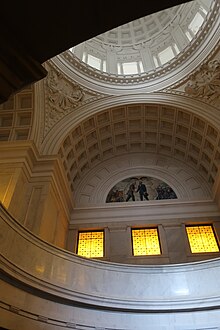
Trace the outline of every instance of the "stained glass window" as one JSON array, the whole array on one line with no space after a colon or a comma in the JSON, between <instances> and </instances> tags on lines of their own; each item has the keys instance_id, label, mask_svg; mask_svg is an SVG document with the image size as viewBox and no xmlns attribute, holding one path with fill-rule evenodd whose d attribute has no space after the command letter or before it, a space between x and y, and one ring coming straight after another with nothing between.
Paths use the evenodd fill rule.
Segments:
<instances>
[{"instance_id":1,"label":"stained glass window","mask_svg":"<svg viewBox=\"0 0 220 330\"><path fill-rule=\"evenodd\" d=\"M132 229L132 238L133 254L134 256L153 255L160 255L161 253L158 231L158 229L156 228L145 228L141 229Z\"/></svg>"},{"instance_id":2,"label":"stained glass window","mask_svg":"<svg viewBox=\"0 0 220 330\"><path fill-rule=\"evenodd\" d=\"M83 256L88 258L92 258L103 257L104 255L104 231L82 231L84 232L79 232L78 237L77 255Z\"/></svg>"},{"instance_id":3,"label":"stained glass window","mask_svg":"<svg viewBox=\"0 0 220 330\"><path fill-rule=\"evenodd\" d=\"M211 225L201 225L197 226L187 226L186 229L191 251L193 253L199 253L214 252L218 252L219 250L218 244L212 227Z\"/></svg>"}]
</instances>

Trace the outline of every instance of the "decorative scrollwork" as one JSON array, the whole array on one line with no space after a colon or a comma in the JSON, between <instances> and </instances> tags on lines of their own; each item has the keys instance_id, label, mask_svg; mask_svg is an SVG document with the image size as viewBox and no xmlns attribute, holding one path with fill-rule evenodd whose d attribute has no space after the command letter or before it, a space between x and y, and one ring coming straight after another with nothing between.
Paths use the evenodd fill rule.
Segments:
<instances>
[{"instance_id":1,"label":"decorative scrollwork","mask_svg":"<svg viewBox=\"0 0 220 330\"><path fill-rule=\"evenodd\" d=\"M193 74L185 87L185 91L189 96L202 98L206 101L216 106L220 104L220 61L216 59L203 65L198 73Z\"/></svg>"},{"instance_id":2,"label":"decorative scrollwork","mask_svg":"<svg viewBox=\"0 0 220 330\"><path fill-rule=\"evenodd\" d=\"M82 101L84 94L83 90L77 85L72 84L65 79L63 75L52 70L48 75L47 84L49 94L48 96L49 102L51 107L56 109L58 111L68 110L77 106L80 101Z\"/></svg>"}]
</instances>

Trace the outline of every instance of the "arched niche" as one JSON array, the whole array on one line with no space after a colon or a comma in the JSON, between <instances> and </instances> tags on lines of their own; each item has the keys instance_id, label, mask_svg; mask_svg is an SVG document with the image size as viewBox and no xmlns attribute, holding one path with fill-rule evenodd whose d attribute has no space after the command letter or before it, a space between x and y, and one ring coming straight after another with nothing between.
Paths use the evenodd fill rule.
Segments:
<instances>
[{"instance_id":1,"label":"arched niche","mask_svg":"<svg viewBox=\"0 0 220 330\"><path fill-rule=\"evenodd\" d=\"M153 177L156 179L166 182L175 192L179 200L187 200L210 199L211 195L211 187L192 166L164 155L137 153L126 155L121 155L102 162L84 176L74 193L75 207L82 207L96 205L106 205L106 199L110 190L120 181L130 177Z\"/></svg>"},{"instance_id":2,"label":"arched niche","mask_svg":"<svg viewBox=\"0 0 220 330\"><path fill-rule=\"evenodd\" d=\"M106 203L123 202L133 201L133 202L137 201L150 200L173 199L175 199L178 197L172 187L162 180L154 177L146 176L135 176L133 177L129 177L120 181L110 189L106 199Z\"/></svg>"}]
</instances>

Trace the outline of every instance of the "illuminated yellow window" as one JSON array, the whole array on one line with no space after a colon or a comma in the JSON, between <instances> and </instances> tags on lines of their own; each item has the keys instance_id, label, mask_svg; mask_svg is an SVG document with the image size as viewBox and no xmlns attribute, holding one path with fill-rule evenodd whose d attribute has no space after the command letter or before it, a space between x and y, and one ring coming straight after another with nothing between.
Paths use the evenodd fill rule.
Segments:
<instances>
[{"instance_id":1,"label":"illuminated yellow window","mask_svg":"<svg viewBox=\"0 0 220 330\"><path fill-rule=\"evenodd\" d=\"M104 231L92 231L88 232L79 232L78 237L77 255L83 256L88 258L92 258L103 257L104 255Z\"/></svg>"},{"instance_id":2,"label":"illuminated yellow window","mask_svg":"<svg viewBox=\"0 0 220 330\"><path fill-rule=\"evenodd\" d=\"M219 252L219 249L213 229L211 225L200 225L198 226L187 226L186 229L191 251L193 253Z\"/></svg>"},{"instance_id":3,"label":"illuminated yellow window","mask_svg":"<svg viewBox=\"0 0 220 330\"><path fill-rule=\"evenodd\" d=\"M133 254L134 256L151 255L160 255L161 253L159 238L157 228L147 228L143 229L132 229L132 236Z\"/></svg>"}]
</instances>

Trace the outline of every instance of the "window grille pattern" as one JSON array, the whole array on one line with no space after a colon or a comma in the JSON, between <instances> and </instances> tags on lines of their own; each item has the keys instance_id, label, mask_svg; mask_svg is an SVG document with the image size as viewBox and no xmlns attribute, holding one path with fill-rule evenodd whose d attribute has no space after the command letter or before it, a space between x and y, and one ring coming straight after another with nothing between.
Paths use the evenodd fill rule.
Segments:
<instances>
[{"instance_id":1,"label":"window grille pattern","mask_svg":"<svg viewBox=\"0 0 220 330\"><path fill-rule=\"evenodd\" d=\"M77 255L83 256L89 258L103 257L104 255L104 231L91 231L89 232L79 232L78 237Z\"/></svg>"},{"instance_id":2,"label":"window grille pattern","mask_svg":"<svg viewBox=\"0 0 220 330\"><path fill-rule=\"evenodd\" d=\"M149 255L160 255L161 253L158 232L157 228L149 228L145 229L132 229L132 234L133 254L134 256Z\"/></svg>"},{"instance_id":3,"label":"window grille pattern","mask_svg":"<svg viewBox=\"0 0 220 330\"><path fill-rule=\"evenodd\" d=\"M186 229L187 234L190 246L191 252L194 253L216 252L220 251L219 250L218 244L212 227L211 225L201 225L199 226L187 226Z\"/></svg>"}]
</instances>

